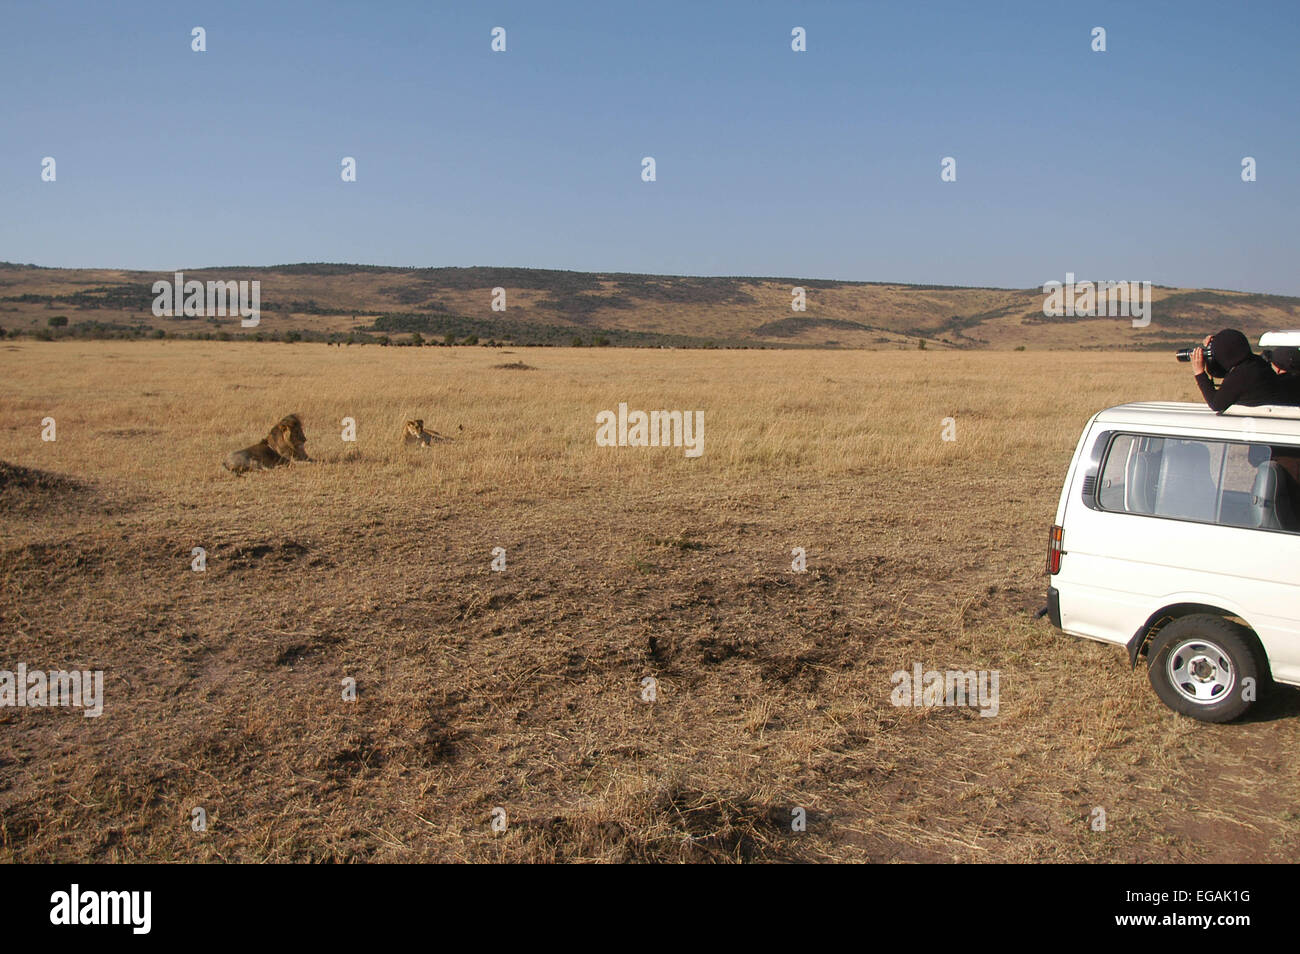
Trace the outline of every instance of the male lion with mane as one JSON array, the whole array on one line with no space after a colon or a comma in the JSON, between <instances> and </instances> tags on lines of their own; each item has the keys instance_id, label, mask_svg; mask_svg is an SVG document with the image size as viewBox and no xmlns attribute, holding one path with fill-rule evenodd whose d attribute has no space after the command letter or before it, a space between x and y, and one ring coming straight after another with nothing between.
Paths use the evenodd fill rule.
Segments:
<instances>
[{"instance_id":1,"label":"male lion with mane","mask_svg":"<svg viewBox=\"0 0 1300 954\"><path fill-rule=\"evenodd\" d=\"M225 469L237 474L287 465L292 461L311 461L305 451L306 438L300 417L296 414L289 414L276 424L265 439L247 448L230 453L223 462Z\"/></svg>"}]
</instances>

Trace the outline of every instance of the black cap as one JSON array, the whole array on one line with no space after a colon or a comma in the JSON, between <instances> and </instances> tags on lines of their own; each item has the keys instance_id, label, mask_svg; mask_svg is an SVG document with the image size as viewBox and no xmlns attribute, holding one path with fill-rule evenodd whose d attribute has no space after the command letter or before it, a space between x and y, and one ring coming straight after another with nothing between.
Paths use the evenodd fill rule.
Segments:
<instances>
[{"instance_id":1,"label":"black cap","mask_svg":"<svg viewBox=\"0 0 1300 954\"><path fill-rule=\"evenodd\" d=\"M1266 359L1286 372L1300 372L1300 348L1292 346L1282 346L1271 349L1267 349L1262 352Z\"/></svg>"}]
</instances>

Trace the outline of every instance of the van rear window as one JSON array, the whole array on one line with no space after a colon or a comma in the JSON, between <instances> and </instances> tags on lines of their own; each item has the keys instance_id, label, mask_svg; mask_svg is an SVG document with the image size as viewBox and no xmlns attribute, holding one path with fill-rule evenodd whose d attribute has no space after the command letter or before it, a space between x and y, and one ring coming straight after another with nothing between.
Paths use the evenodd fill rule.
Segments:
<instances>
[{"instance_id":1,"label":"van rear window","mask_svg":"<svg viewBox=\"0 0 1300 954\"><path fill-rule=\"evenodd\" d=\"M1097 505L1104 510L1232 526L1300 533L1300 448L1267 444L1189 439L1120 433L1111 438L1095 489Z\"/></svg>"}]
</instances>

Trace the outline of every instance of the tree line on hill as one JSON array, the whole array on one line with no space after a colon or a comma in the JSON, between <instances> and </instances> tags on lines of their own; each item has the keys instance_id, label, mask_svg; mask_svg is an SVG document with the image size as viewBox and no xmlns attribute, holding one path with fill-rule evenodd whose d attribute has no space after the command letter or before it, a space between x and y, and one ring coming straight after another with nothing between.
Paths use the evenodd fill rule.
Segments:
<instances>
[{"instance_id":1,"label":"tree line on hill","mask_svg":"<svg viewBox=\"0 0 1300 954\"><path fill-rule=\"evenodd\" d=\"M273 342L289 343L304 342L410 347L451 346L590 347L763 348L767 346L748 342L728 341L609 329L580 329L556 325L518 324L448 315L418 315L400 314L381 316L370 325L345 332L295 328L280 330L266 328L246 329L240 326L208 330L170 329L137 322L89 320L73 321L61 314L48 317L44 326L27 329L0 327L0 338L25 338L42 341L77 339L139 340L148 339ZM218 319L207 319L214 327Z\"/></svg>"}]
</instances>

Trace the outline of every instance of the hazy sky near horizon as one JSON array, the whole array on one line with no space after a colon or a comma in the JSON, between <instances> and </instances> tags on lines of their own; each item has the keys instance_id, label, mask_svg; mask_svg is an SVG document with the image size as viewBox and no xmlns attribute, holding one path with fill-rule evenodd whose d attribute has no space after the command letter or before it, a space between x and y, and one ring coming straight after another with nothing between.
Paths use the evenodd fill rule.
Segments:
<instances>
[{"instance_id":1,"label":"hazy sky near horizon","mask_svg":"<svg viewBox=\"0 0 1300 954\"><path fill-rule=\"evenodd\" d=\"M285 3L271 2L65 3L4 0L0 114L0 260L55 266L160 269L321 261L413 266L482 265L701 275L742 275L1022 287L1066 276L1300 294L1300 2L1006 3L690 2ZM342 157L356 157L357 182L340 180ZM491 51L491 28L506 28L506 53ZM942 158L956 158L957 181L940 181ZM791 51L792 28L806 28L807 52ZM1242 157L1257 160L1257 182L1242 182ZM207 52L191 51L192 27L205 28ZM1107 52L1093 52L1091 30L1105 27ZM641 181L644 156L656 159L656 182ZM42 159L55 157L57 181L42 181Z\"/></svg>"}]
</instances>

